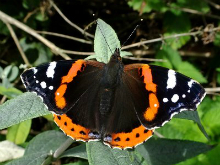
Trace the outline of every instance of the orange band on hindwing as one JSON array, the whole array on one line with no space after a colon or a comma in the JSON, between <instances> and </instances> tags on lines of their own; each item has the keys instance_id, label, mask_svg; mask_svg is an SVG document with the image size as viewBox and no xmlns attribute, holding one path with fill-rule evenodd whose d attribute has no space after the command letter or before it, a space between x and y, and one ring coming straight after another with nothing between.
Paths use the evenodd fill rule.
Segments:
<instances>
[{"instance_id":1,"label":"orange band on hindwing","mask_svg":"<svg viewBox=\"0 0 220 165\"><path fill-rule=\"evenodd\" d=\"M60 86L59 87L56 91L55 94L55 98L56 106L61 109L63 109L66 105L66 100L64 96L64 95L66 92L67 88L67 84L73 81L74 77L78 76L77 75L78 70L79 71L84 71L81 69L85 67L82 67L84 65L85 66L85 61L83 60L77 60L76 62L72 64L72 66L69 71L67 75L62 77L62 81Z\"/></svg>"},{"instance_id":2,"label":"orange band on hindwing","mask_svg":"<svg viewBox=\"0 0 220 165\"><path fill-rule=\"evenodd\" d=\"M90 131L90 130L84 127L73 123L72 121L66 114L60 115L53 114L54 118L54 120L58 126L59 126L61 130L67 134L67 135L76 140L87 141L89 140L89 135L88 135Z\"/></svg>"},{"instance_id":3,"label":"orange band on hindwing","mask_svg":"<svg viewBox=\"0 0 220 165\"><path fill-rule=\"evenodd\" d=\"M152 92L149 95L149 106L144 113L144 117L147 121L151 121L155 119L157 112L158 114L158 109L160 105L156 95L157 87L157 86L154 82L153 84L153 79L152 72L149 65L145 64L139 69L142 69L141 75L143 78L144 84L145 82L145 87L147 91Z\"/></svg>"},{"instance_id":4,"label":"orange band on hindwing","mask_svg":"<svg viewBox=\"0 0 220 165\"><path fill-rule=\"evenodd\" d=\"M105 141L105 142L114 148L116 147L122 149L128 148L132 148L144 142L153 135L153 131L155 130L148 130L143 126L142 125L132 130L131 132L127 133L114 133L111 135L112 139L112 141L110 142Z\"/></svg>"}]
</instances>

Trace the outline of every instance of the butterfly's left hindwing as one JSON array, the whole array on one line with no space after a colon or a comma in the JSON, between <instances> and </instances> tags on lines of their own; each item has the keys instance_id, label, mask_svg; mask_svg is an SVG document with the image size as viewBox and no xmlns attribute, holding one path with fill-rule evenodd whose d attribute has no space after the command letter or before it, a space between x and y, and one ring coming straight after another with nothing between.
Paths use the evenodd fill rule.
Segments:
<instances>
[{"instance_id":1,"label":"butterfly's left hindwing","mask_svg":"<svg viewBox=\"0 0 220 165\"><path fill-rule=\"evenodd\" d=\"M171 119L173 115L178 113L184 110L196 110L197 106L201 102L205 95L205 90L200 84L193 80L179 73L172 70L157 66L150 65L144 64L135 64L131 65L126 65L124 69L126 79L125 82L130 88L130 93L133 98L137 115L139 119L144 126L149 129L160 127L165 123Z\"/></svg>"}]
</instances>

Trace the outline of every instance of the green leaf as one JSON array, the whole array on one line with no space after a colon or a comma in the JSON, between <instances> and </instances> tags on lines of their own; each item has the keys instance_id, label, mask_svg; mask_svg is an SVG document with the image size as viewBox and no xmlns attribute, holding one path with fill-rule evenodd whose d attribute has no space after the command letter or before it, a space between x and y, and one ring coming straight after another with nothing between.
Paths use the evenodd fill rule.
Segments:
<instances>
[{"instance_id":1,"label":"green leaf","mask_svg":"<svg viewBox=\"0 0 220 165\"><path fill-rule=\"evenodd\" d=\"M68 137L63 134L62 132L56 131L47 131L38 135L30 141L29 145L26 148L24 156L21 158L13 161L7 164L8 165L40 165L44 162L46 158L52 154L66 141Z\"/></svg>"},{"instance_id":2,"label":"green leaf","mask_svg":"<svg viewBox=\"0 0 220 165\"><path fill-rule=\"evenodd\" d=\"M53 115L51 114L46 115L42 116L49 121L55 121L53 119Z\"/></svg>"},{"instance_id":3,"label":"green leaf","mask_svg":"<svg viewBox=\"0 0 220 165\"><path fill-rule=\"evenodd\" d=\"M133 0L128 2L128 5L134 9L132 10L136 10L140 12L142 9L142 13L148 13L152 11L153 10L154 10L158 11L163 12L167 11L167 6L165 2L160 0Z\"/></svg>"},{"instance_id":4,"label":"green leaf","mask_svg":"<svg viewBox=\"0 0 220 165\"><path fill-rule=\"evenodd\" d=\"M169 46L167 45L163 45L162 50L159 50L157 54L157 59L159 55L159 57L160 57L164 56L165 57L161 59L165 59L169 61L172 66L172 68L176 69L181 65L182 61L179 53L177 53L179 52L173 49ZM165 64L167 63L165 62L161 65L168 65L170 63Z\"/></svg>"},{"instance_id":5,"label":"green leaf","mask_svg":"<svg viewBox=\"0 0 220 165\"><path fill-rule=\"evenodd\" d=\"M200 73L198 69L193 66L193 65L188 62L182 62L180 66L179 66L177 71L191 78L196 80L197 81L201 83L207 83L207 81L205 77Z\"/></svg>"},{"instance_id":6,"label":"green leaf","mask_svg":"<svg viewBox=\"0 0 220 165\"><path fill-rule=\"evenodd\" d=\"M190 0L177 0L177 4L176 4L178 7L185 8L193 9L204 13L208 13L210 10L210 8L208 4L207 5L207 1L196 0L190 1L192 0L188 1Z\"/></svg>"},{"instance_id":7,"label":"green leaf","mask_svg":"<svg viewBox=\"0 0 220 165\"><path fill-rule=\"evenodd\" d=\"M171 118L173 119L167 123L162 127L156 130L158 132L164 137L167 138L175 139L192 140L202 142L207 142L207 139L199 129L197 124L191 120L184 120L175 118Z\"/></svg>"},{"instance_id":8,"label":"green leaf","mask_svg":"<svg viewBox=\"0 0 220 165\"><path fill-rule=\"evenodd\" d=\"M197 111L186 111L182 112L176 115L175 118L185 119L192 120L197 123L198 126L201 131L207 139L207 140L211 140L210 139L203 126L201 122Z\"/></svg>"},{"instance_id":9,"label":"green leaf","mask_svg":"<svg viewBox=\"0 0 220 165\"><path fill-rule=\"evenodd\" d=\"M218 165L219 163L219 157L220 149L220 145L217 146L208 152L204 154L202 154L196 157L190 159L184 162L177 164L180 165L198 165L196 164L201 165Z\"/></svg>"},{"instance_id":10,"label":"green leaf","mask_svg":"<svg viewBox=\"0 0 220 165\"><path fill-rule=\"evenodd\" d=\"M52 130L53 131L47 131L42 133L38 135L30 141L29 145L26 148L25 152L25 156L30 154L40 152L44 153L48 153L48 154L57 150L68 138L64 133L60 131L56 131Z\"/></svg>"},{"instance_id":11,"label":"green leaf","mask_svg":"<svg viewBox=\"0 0 220 165\"><path fill-rule=\"evenodd\" d=\"M151 165L166 165L175 164L179 162L180 162L208 151L212 149L213 147L209 145L203 143L191 141L181 140L158 139L157 139L152 138L149 140L143 145L138 146L136 149L148 162Z\"/></svg>"},{"instance_id":12,"label":"green leaf","mask_svg":"<svg viewBox=\"0 0 220 165\"><path fill-rule=\"evenodd\" d=\"M74 163L64 164L62 165L89 165L89 163L85 161L80 161L82 160L75 162Z\"/></svg>"},{"instance_id":13,"label":"green leaf","mask_svg":"<svg viewBox=\"0 0 220 165\"><path fill-rule=\"evenodd\" d=\"M1 79L3 79L7 78L10 82L14 80L16 78L17 78L19 71L18 67L16 66L10 65L8 66L4 69L1 77L3 78Z\"/></svg>"},{"instance_id":14,"label":"green leaf","mask_svg":"<svg viewBox=\"0 0 220 165\"><path fill-rule=\"evenodd\" d=\"M10 35L10 33L6 25L3 21L0 21L0 34L2 34L6 36Z\"/></svg>"},{"instance_id":15,"label":"green leaf","mask_svg":"<svg viewBox=\"0 0 220 165\"><path fill-rule=\"evenodd\" d=\"M146 164L146 161L142 160L141 160L136 156L134 151L130 150L126 150L112 149L101 142L90 142L86 144L87 148L88 160L90 165L104 165L102 164L109 165L118 165L131 164L133 165Z\"/></svg>"},{"instance_id":16,"label":"green leaf","mask_svg":"<svg viewBox=\"0 0 220 165\"><path fill-rule=\"evenodd\" d=\"M8 128L8 133L7 131L6 139L10 141L15 143L16 144L21 144L25 142L27 138L30 131L31 125L31 120L27 120L25 121L24 121L16 125L14 125Z\"/></svg>"},{"instance_id":17,"label":"green leaf","mask_svg":"<svg viewBox=\"0 0 220 165\"><path fill-rule=\"evenodd\" d=\"M213 42L215 46L220 47L220 32L218 32L215 34L215 38L214 42Z\"/></svg>"},{"instance_id":18,"label":"green leaf","mask_svg":"<svg viewBox=\"0 0 220 165\"><path fill-rule=\"evenodd\" d=\"M38 117L44 115L50 114L50 113L46 108L42 101L36 94L28 92L25 93L17 97L6 102L2 105L0 105L0 130L19 123L22 121Z\"/></svg>"},{"instance_id":19,"label":"green leaf","mask_svg":"<svg viewBox=\"0 0 220 165\"><path fill-rule=\"evenodd\" d=\"M191 24L190 20L186 14L184 13L182 13L178 15L173 14L169 12L167 12L164 16L164 23L163 21L165 33L164 36L170 36L170 35L182 33L187 32L191 29ZM165 40L166 44L170 45L173 49L177 49L182 47L184 45L190 40L190 36L185 36L181 37L168 39Z\"/></svg>"},{"instance_id":20,"label":"green leaf","mask_svg":"<svg viewBox=\"0 0 220 165\"><path fill-rule=\"evenodd\" d=\"M121 51L120 54L121 57L128 56L132 56L134 55L130 52L125 51Z\"/></svg>"},{"instance_id":21,"label":"green leaf","mask_svg":"<svg viewBox=\"0 0 220 165\"><path fill-rule=\"evenodd\" d=\"M14 160L4 165L42 165L46 158L47 158L48 154L46 153L36 152L38 153L30 154L27 156L25 156L21 158Z\"/></svg>"},{"instance_id":22,"label":"green leaf","mask_svg":"<svg viewBox=\"0 0 220 165\"><path fill-rule=\"evenodd\" d=\"M128 3L129 6L133 8L133 10L137 10L139 13L143 4L146 4L145 0L130 0ZM146 5L143 10L142 12L145 13L149 13L152 9L150 6Z\"/></svg>"},{"instance_id":23,"label":"green leaf","mask_svg":"<svg viewBox=\"0 0 220 165\"><path fill-rule=\"evenodd\" d=\"M12 66L11 70L8 75L9 76L7 76L10 82L11 82L16 79L19 73L19 70L17 66Z\"/></svg>"},{"instance_id":24,"label":"green leaf","mask_svg":"<svg viewBox=\"0 0 220 165\"><path fill-rule=\"evenodd\" d=\"M103 20L99 19L97 21L97 25L95 34L94 45L95 56L97 60L97 61L101 62L108 63L109 60L111 56L114 52L116 48L120 48L120 42L118 39L117 35L110 25L106 24Z\"/></svg>"},{"instance_id":25,"label":"green leaf","mask_svg":"<svg viewBox=\"0 0 220 165\"><path fill-rule=\"evenodd\" d=\"M166 55L167 51L166 53L164 50L159 50L156 55L155 58L157 59L161 59L166 61L164 62L155 62L152 64L159 66L165 67L166 68L173 69L173 67L171 63Z\"/></svg>"},{"instance_id":26,"label":"green leaf","mask_svg":"<svg viewBox=\"0 0 220 165\"><path fill-rule=\"evenodd\" d=\"M33 0L35 1L31 0L22 0L22 4L24 8L31 10L36 9L40 4L40 0Z\"/></svg>"},{"instance_id":27,"label":"green leaf","mask_svg":"<svg viewBox=\"0 0 220 165\"><path fill-rule=\"evenodd\" d=\"M50 49L41 43L34 42L28 43L26 38L22 38L20 41L21 46L22 48L25 52L30 62L35 66L39 65L43 63L47 63L47 62L51 61L52 53Z\"/></svg>"},{"instance_id":28,"label":"green leaf","mask_svg":"<svg viewBox=\"0 0 220 165\"><path fill-rule=\"evenodd\" d=\"M5 141L0 142L0 162L2 162L18 158L23 156L24 152L24 149L21 147L20 147L9 141L5 140Z\"/></svg>"},{"instance_id":29,"label":"green leaf","mask_svg":"<svg viewBox=\"0 0 220 165\"><path fill-rule=\"evenodd\" d=\"M220 121L219 123L220 115L220 97L218 96L217 96L212 100L211 98L207 97L199 107L199 110L203 112L201 117L204 125L206 126L207 130L208 133L212 135L211 136L215 138L216 137L220 137L220 131L219 133L220 125Z\"/></svg>"},{"instance_id":30,"label":"green leaf","mask_svg":"<svg viewBox=\"0 0 220 165\"><path fill-rule=\"evenodd\" d=\"M0 79L2 79L3 69L0 65Z\"/></svg>"},{"instance_id":31,"label":"green leaf","mask_svg":"<svg viewBox=\"0 0 220 165\"><path fill-rule=\"evenodd\" d=\"M86 149L86 145L85 143L80 145L65 151L60 157L60 158L67 157L76 157L84 159L88 159Z\"/></svg>"},{"instance_id":32,"label":"green leaf","mask_svg":"<svg viewBox=\"0 0 220 165\"><path fill-rule=\"evenodd\" d=\"M9 88L5 88L4 86L0 86L0 94L3 95L4 95L11 99L12 98L13 98L23 93L22 92L22 91L19 90L13 87Z\"/></svg>"},{"instance_id":33,"label":"green leaf","mask_svg":"<svg viewBox=\"0 0 220 165\"><path fill-rule=\"evenodd\" d=\"M47 15L44 15L46 14L42 12L38 12L35 17L36 19L36 20L44 22L43 21L49 20L48 19Z\"/></svg>"}]
</instances>

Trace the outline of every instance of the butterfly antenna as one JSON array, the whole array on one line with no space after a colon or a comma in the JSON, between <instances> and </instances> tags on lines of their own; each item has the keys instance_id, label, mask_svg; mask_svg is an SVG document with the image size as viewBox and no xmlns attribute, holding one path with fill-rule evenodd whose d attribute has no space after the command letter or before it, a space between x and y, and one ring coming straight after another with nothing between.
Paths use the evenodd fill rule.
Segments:
<instances>
[{"instance_id":1,"label":"butterfly antenna","mask_svg":"<svg viewBox=\"0 0 220 165\"><path fill-rule=\"evenodd\" d=\"M97 27L98 27L102 35L103 36L106 43L108 47L112 54L113 54L113 53L109 45L103 32L101 28L101 27L96 19L95 20L96 24L97 22ZM92 15L95 16L95 14Z\"/></svg>"},{"instance_id":2,"label":"butterfly antenna","mask_svg":"<svg viewBox=\"0 0 220 165\"><path fill-rule=\"evenodd\" d=\"M136 24L136 26L132 32L126 40L122 45L120 49L125 45L130 38L140 25L139 23L137 26ZM143 20L144 19L141 19L141 23Z\"/></svg>"}]
</instances>

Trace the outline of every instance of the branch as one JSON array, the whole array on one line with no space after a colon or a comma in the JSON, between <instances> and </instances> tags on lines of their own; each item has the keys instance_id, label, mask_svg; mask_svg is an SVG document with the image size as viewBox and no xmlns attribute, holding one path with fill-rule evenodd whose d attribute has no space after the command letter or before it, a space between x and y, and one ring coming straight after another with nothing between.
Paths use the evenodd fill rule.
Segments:
<instances>
[{"instance_id":1,"label":"branch","mask_svg":"<svg viewBox=\"0 0 220 165\"><path fill-rule=\"evenodd\" d=\"M202 34L205 32L210 32L219 31L220 29L220 27L216 27L218 28L209 29L205 30L204 28L204 30L200 30L193 32L184 33L171 35L170 36L162 37L154 39L143 41L139 42L129 45L123 47L122 50L134 47L139 46L146 44L157 42L159 42L163 41L167 39L177 38L185 36L194 36Z\"/></svg>"},{"instance_id":2,"label":"branch","mask_svg":"<svg viewBox=\"0 0 220 165\"><path fill-rule=\"evenodd\" d=\"M213 2L209 0L203 0L205 1L215 8L219 10L220 9L220 5Z\"/></svg>"},{"instance_id":3,"label":"branch","mask_svg":"<svg viewBox=\"0 0 220 165\"><path fill-rule=\"evenodd\" d=\"M169 7L175 9L185 12L198 15L204 16L216 19L219 19L220 21L220 16L216 15L208 14L210 13L205 13L195 10L188 8L183 8L171 6L169 4Z\"/></svg>"},{"instance_id":4,"label":"branch","mask_svg":"<svg viewBox=\"0 0 220 165\"><path fill-rule=\"evenodd\" d=\"M52 0L49 0L49 1L54 8L65 21L73 27L79 31L83 34L85 34L90 37L93 38L94 38L94 35L90 34L91 33L86 32L78 26L69 20L61 11Z\"/></svg>"},{"instance_id":5,"label":"branch","mask_svg":"<svg viewBox=\"0 0 220 165\"><path fill-rule=\"evenodd\" d=\"M49 35L54 36L60 37L72 40L80 42L87 44L93 44L91 43L93 42L89 41L79 38L75 37L62 34L58 33L43 31L36 31L37 33Z\"/></svg>"},{"instance_id":6,"label":"branch","mask_svg":"<svg viewBox=\"0 0 220 165\"><path fill-rule=\"evenodd\" d=\"M53 53L58 54L64 58L65 59L72 59L64 53L62 49L58 47L54 44L37 33L36 32L36 31L24 24L13 18L6 14L1 11L0 12L0 18L3 22L7 23L12 24L26 32L33 36L39 40L51 49Z\"/></svg>"},{"instance_id":7,"label":"branch","mask_svg":"<svg viewBox=\"0 0 220 165\"><path fill-rule=\"evenodd\" d=\"M6 22L6 24L14 41L22 57L24 61L27 66L31 66L31 65L28 60L25 54L22 49L18 39L13 29L10 24Z\"/></svg>"},{"instance_id":8,"label":"branch","mask_svg":"<svg viewBox=\"0 0 220 165\"><path fill-rule=\"evenodd\" d=\"M146 58L133 57L127 56L122 57L125 59L135 60L146 61L153 61L156 62L154 61L159 62L167 62L167 60L160 59Z\"/></svg>"},{"instance_id":9,"label":"branch","mask_svg":"<svg viewBox=\"0 0 220 165\"><path fill-rule=\"evenodd\" d=\"M220 87L215 87L217 88L205 88L205 90L207 93L220 92Z\"/></svg>"}]
</instances>

